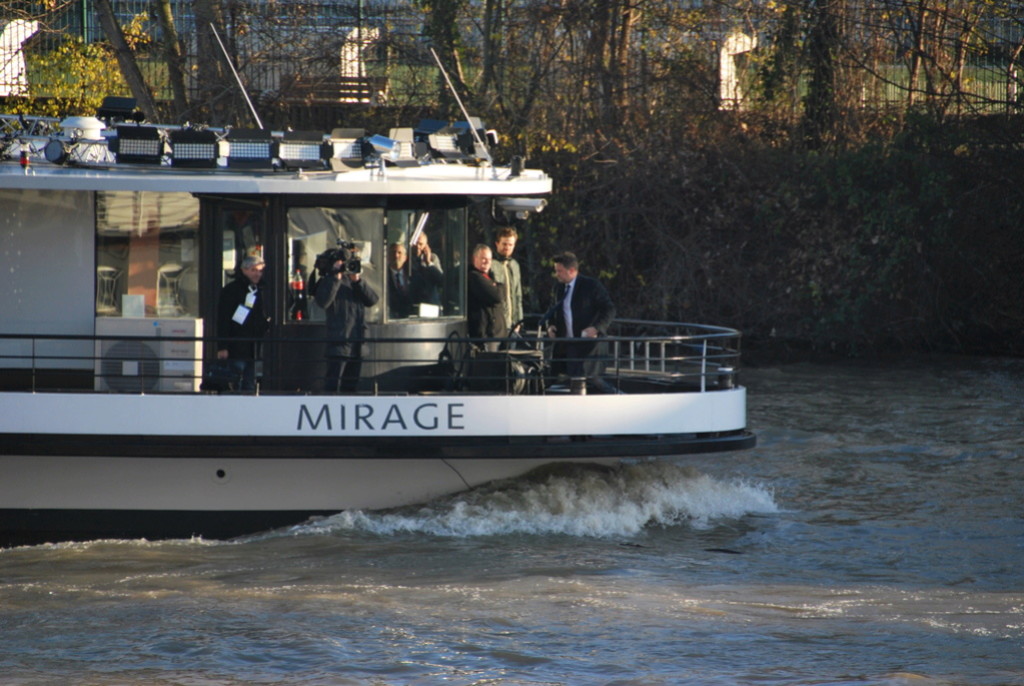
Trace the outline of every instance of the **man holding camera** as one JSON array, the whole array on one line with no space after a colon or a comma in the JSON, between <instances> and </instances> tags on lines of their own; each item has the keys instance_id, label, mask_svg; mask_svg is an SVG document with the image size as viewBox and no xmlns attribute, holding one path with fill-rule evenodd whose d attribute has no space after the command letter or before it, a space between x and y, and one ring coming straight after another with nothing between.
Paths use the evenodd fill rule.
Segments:
<instances>
[{"instance_id":1,"label":"man holding camera","mask_svg":"<svg viewBox=\"0 0 1024 686\"><path fill-rule=\"evenodd\" d=\"M366 281L361 278L357 259L346 260L341 254L332 264L330 274L318 283L314 300L326 313L327 336L329 340L326 351L327 364L324 392L329 393L352 393L357 390L361 369L363 340L366 336L365 310L378 302L379 296ZM352 250L353 258L358 258L357 251Z\"/></svg>"}]
</instances>

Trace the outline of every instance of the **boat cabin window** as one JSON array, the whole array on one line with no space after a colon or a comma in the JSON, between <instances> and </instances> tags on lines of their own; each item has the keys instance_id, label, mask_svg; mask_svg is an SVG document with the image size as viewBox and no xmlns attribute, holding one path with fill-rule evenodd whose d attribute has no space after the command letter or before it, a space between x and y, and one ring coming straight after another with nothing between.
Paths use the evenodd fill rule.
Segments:
<instances>
[{"instance_id":1,"label":"boat cabin window","mask_svg":"<svg viewBox=\"0 0 1024 686\"><path fill-rule=\"evenodd\" d=\"M220 287L225 286L241 275L239 267L244 258L248 256L264 257L264 213L262 208L231 207L221 209L218 215L218 225L220 229L221 244L220 257Z\"/></svg>"},{"instance_id":2,"label":"boat cabin window","mask_svg":"<svg viewBox=\"0 0 1024 686\"><path fill-rule=\"evenodd\" d=\"M435 208L429 209L389 209L387 213L387 295L389 320L413 318L459 317L464 314L465 280L462 251L466 238L466 212L464 208Z\"/></svg>"},{"instance_id":3,"label":"boat cabin window","mask_svg":"<svg viewBox=\"0 0 1024 686\"><path fill-rule=\"evenodd\" d=\"M463 272L461 249L465 242L465 210L461 208L435 209L406 209L293 207L288 210L288 321L324 321L325 314L315 303L314 297L319 279L325 276L317 266L317 257L334 250L332 257L341 257L358 262L345 268L360 269L361 276L381 295L380 303L367 312L367 321L373 323L461 316L464 311L465 276Z\"/></svg>"},{"instance_id":4,"label":"boat cabin window","mask_svg":"<svg viewBox=\"0 0 1024 686\"><path fill-rule=\"evenodd\" d=\"M199 201L187 193L139 192L97 192L96 201L96 315L132 317L199 317L198 276L198 249Z\"/></svg>"},{"instance_id":5,"label":"boat cabin window","mask_svg":"<svg viewBox=\"0 0 1024 686\"><path fill-rule=\"evenodd\" d=\"M380 237L383 223L383 210L379 208L355 208L293 207L288 210L288 319L293 322L304 321L323 321L326 313L314 303L315 290L321 278L331 275L316 269L317 257L329 251L335 251L334 256L345 255L347 269L359 269L362 278L379 293L383 292L382 278L383 254ZM366 312L367 322L380 322L382 307L377 305Z\"/></svg>"}]
</instances>

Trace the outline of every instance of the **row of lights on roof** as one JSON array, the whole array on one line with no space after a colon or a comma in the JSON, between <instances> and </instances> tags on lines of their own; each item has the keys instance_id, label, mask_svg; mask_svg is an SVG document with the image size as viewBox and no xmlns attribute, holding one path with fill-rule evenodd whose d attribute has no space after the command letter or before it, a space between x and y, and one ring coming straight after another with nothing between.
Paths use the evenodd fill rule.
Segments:
<instances>
[{"instance_id":1,"label":"row of lights on roof","mask_svg":"<svg viewBox=\"0 0 1024 686\"><path fill-rule=\"evenodd\" d=\"M491 160L486 146L498 143L496 133L485 130L478 118L453 124L437 120L424 120L415 128L394 128L389 136L367 135L364 129L338 128L328 136L316 131L291 131L276 135L268 129L230 129L224 132L206 129L142 125L145 117L136 107L135 98L108 95L97 111L96 117L70 117L60 123L65 135L50 139L44 149L44 156L52 163L95 161L97 144L104 145L118 163L160 165L167 159L173 167L212 168L225 164L230 168L254 170L293 169L344 171L353 168L378 166L382 173L385 165L416 166L434 160L478 163ZM115 134L104 136L103 129L114 128Z\"/></svg>"},{"instance_id":2,"label":"row of lights on roof","mask_svg":"<svg viewBox=\"0 0 1024 686\"><path fill-rule=\"evenodd\" d=\"M437 159L462 162L478 162L487 157L475 141L469 122L450 125L446 122L424 121L417 128L393 128L389 136L367 135L364 129L335 129L328 137L319 132L289 131L277 136L267 129L232 129L222 136L210 129L171 129L154 126L119 124L115 127L116 135L108 137L108 147L118 163L160 165L166 156L173 167L216 168L223 157L229 168L253 170L271 170L276 168L338 171L384 163L400 166L415 166ZM80 118L65 122L65 137L52 139L46 147L45 156L52 163L62 164L68 161L78 138L88 138L90 134L83 135ZM98 137L103 125L92 129L91 135ZM487 135L493 145L495 135L488 131Z\"/></svg>"}]
</instances>

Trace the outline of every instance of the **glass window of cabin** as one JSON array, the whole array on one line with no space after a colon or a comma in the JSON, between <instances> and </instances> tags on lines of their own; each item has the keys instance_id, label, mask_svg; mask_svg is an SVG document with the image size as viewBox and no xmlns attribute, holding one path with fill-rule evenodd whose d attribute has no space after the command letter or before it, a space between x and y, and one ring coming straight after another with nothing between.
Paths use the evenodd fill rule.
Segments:
<instances>
[{"instance_id":1,"label":"glass window of cabin","mask_svg":"<svg viewBox=\"0 0 1024 686\"><path fill-rule=\"evenodd\" d=\"M462 316L465 311L465 273L463 252L466 239L466 212L464 208L435 208L429 209L390 209L387 213L387 243L386 286L389 320L412 318L451 317Z\"/></svg>"},{"instance_id":2,"label":"glass window of cabin","mask_svg":"<svg viewBox=\"0 0 1024 686\"><path fill-rule=\"evenodd\" d=\"M220 275L220 287L225 286L241 275L240 266L244 258L250 256L264 257L264 212L262 208L238 206L221 208L217 222L221 242L220 259L221 264Z\"/></svg>"},{"instance_id":3,"label":"glass window of cabin","mask_svg":"<svg viewBox=\"0 0 1024 686\"><path fill-rule=\"evenodd\" d=\"M96 266L96 316L153 317L199 317L198 278L198 247L199 201L188 193L141 192L116 191L96 193Z\"/></svg>"},{"instance_id":4,"label":"glass window of cabin","mask_svg":"<svg viewBox=\"0 0 1024 686\"><path fill-rule=\"evenodd\" d=\"M294 207L288 210L288 320L292 322L305 321L323 321L326 313L314 303L315 290L319 280L325 276L315 269L317 257L329 250L343 249L348 254L353 245L357 253L361 276L382 297L382 302L366 311L367 322L380 322L382 317L384 256L383 251L383 230L384 214L381 208L350 208ZM297 302L300 288L304 296L305 308Z\"/></svg>"}]
</instances>

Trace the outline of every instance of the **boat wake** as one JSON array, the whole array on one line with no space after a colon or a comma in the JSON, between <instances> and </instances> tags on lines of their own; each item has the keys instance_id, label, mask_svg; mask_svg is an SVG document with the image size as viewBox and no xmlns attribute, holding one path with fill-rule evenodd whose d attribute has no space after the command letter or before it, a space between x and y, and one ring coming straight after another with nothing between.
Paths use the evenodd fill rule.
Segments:
<instances>
[{"instance_id":1,"label":"boat wake","mask_svg":"<svg viewBox=\"0 0 1024 686\"><path fill-rule=\"evenodd\" d=\"M651 462L612 468L566 465L542 469L523 478L496 483L421 506L387 511L349 511L291 528L289 534L322 534L353 532L386 535L413 533L450 537L465 537L517 534L559 534L583 537L633 536L647 527L685 525L700 529L712 526L719 520L778 511L770 489L762 485L717 479L688 468L664 462Z\"/></svg>"}]
</instances>

